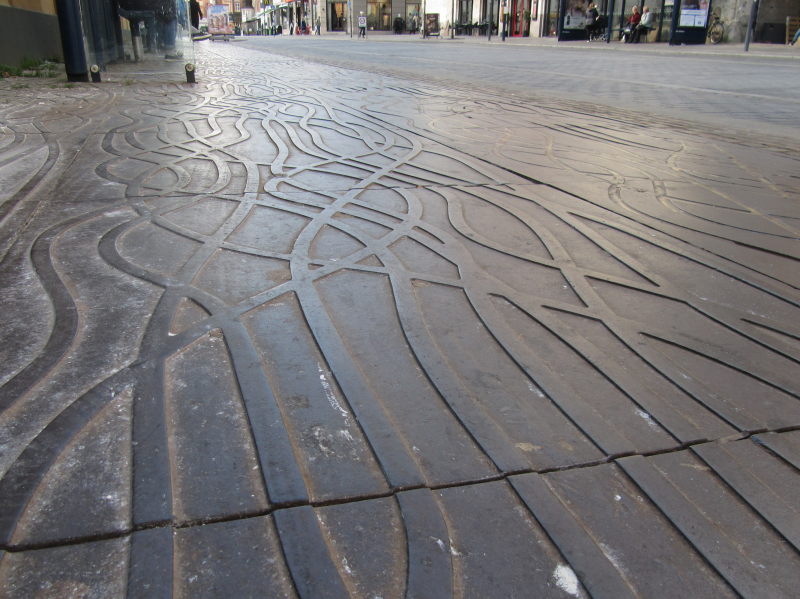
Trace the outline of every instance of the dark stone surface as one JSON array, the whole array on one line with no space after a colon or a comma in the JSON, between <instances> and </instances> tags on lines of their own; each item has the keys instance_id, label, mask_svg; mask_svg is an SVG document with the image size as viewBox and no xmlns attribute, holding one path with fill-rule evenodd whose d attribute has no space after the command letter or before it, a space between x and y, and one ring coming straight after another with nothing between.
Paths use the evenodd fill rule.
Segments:
<instances>
[{"instance_id":1,"label":"dark stone surface","mask_svg":"<svg viewBox=\"0 0 800 599\"><path fill-rule=\"evenodd\" d=\"M453 595L453 575L452 552L448 552L444 538L449 540L448 525L433 493L427 489L419 489L398 494L397 498L405 528L408 547L408 568L406 597L417 599L428 597L447 597Z\"/></svg>"},{"instance_id":2,"label":"dark stone surface","mask_svg":"<svg viewBox=\"0 0 800 599\"><path fill-rule=\"evenodd\" d=\"M297 592L302 597L317 597L331 599L349 596L344 579L348 573L334 560L314 510L310 507L305 506L275 512L275 522L282 541L286 562Z\"/></svg>"},{"instance_id":3,"label":"dark stone surface","mask_svg":"<svg viewBox=\"0 0 800 599\"><path fill-rule=\"evenodd\" d=\"M639 456L622 459L618 462L667 517L723 577L742 594L750 596L790 597L796 589L796 577L800 562L798 552L749 508L736 494L730 492L708 467L687 452L678 452L646 458Z\"/></svg>"},{"instance_id":4,"label":"dark stone surface","mask_svg":"<svg viewBox=\"0 0 800 599\"><path fill-rule=\"evenodd\" d=\"M95 598L124 596L126 591L126 574L129 546L123 538L105 541L53 547L33 551L5 553L0 564L0 581L5 597L80 597ZM158 597L157 593L147 596Z\"/></svg>"},{"instance_id":5,"label":"dark stone surface","mask_svg":"<svg viewBox=\"0 0 800 599\"><path fill-rule=\"evenodd\" d=\"M775 454L797 469L800 469L800 431L794 431L782 433L765 433L754 436L753 440L757 443L767 448Z\"/></svg>"},{"instance_id":6,"label":"dark stone surface","mask_svg":"<svg viewBox=\"0 0 800 599\"><path fill-rule=\"evenodd\" d=\"M174 535L175 569L175 595L179 597L218 597L225 596L248 597L295 597L292 583L281 557L281 547L271 516L179 529Z\"/></svg>"},{"instance_id":7,"label":"dark stone surface","mask_svg":"<svg viewBox=\"0 0 800 599\"><path fill-rule=\"evenodd\" d=\"M174 566L174 549L173 544L174 532L169 528L164 527L144 530L133 534L129 541L130 553L127 582L127 596L139 599L147 597L162 598L172 596L172 591L175 586L173 578Z\"/></svg>"},{"instance_id":8,"label":"dark stone surface","mask_svg":"<svg viewBox=\"0 0 800 599\"><path fill-rule=\"evenodd\" d=\"M800 550L800 506L796 500L800 495L800 478L796 476L796 470L777 456L770 454L751 439L727 443L712 443L700 445L694 448L695 453L701 458L764 519L798 550Z\"/></svg>"},{"instance_id":9,"label":"dark stone surface","mask_svg":"<svg viewBox=\"0 0 800 599\"><path fill-rule=\"evenodd\" d=\"M669 523L658 510L616 466L611 464L584 469L579 469L542 475L521 475L509 479L524 501L577 572L593 597L684 597L687 588L697 597L735 597L735 593L704 561Z\"/></svg>"},{"instance_id":10,"label":"dark stone surface","mask_svg":"<svg viewBox=\"0 0 800 599\"><path fill-rule=\"evenodd\" d=\"M196 86L146 80L58 90L34 84L24 98L0 80L0 412L0 596L117 597L574 597L791 597L800 582L799 482L800 454L800 318L797 148L708 136L687 127L635 122L623 113L518 101L486 91L472 92L282 59L253 51L244 43L199 47L202 77Z\"/></svg>"}]
</instances>

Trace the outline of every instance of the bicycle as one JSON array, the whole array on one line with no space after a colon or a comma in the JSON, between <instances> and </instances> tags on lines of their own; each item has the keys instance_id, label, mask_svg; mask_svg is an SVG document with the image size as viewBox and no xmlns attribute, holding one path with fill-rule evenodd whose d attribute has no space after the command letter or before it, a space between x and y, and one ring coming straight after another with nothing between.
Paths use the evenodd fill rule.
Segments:
<instances>
[{"instance_id":1,"label":"bicycle","mask_svg":"<svg viewBox=\"0 0 800 599\"><path fill-rule=\"evenodd\" d=\"M713 45L719 44L723 39L725 31L724 28L724 23L717 12L711 14L709 27L707 29L707 36Z\"/></svg>"}]
</instances>

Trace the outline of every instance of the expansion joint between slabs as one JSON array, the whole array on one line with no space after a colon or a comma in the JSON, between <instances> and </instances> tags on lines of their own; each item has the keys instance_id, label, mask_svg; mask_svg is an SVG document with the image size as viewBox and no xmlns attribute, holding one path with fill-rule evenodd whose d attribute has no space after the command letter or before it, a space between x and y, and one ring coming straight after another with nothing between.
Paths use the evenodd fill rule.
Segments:
<instances>
[{"instance_id":1,"label":"expansion joint between slabs","mask_svg":"<svg viewBox=\"0 0 800 599\"><path fill-rule=\"evenodd\" d=\"M538 469L520 469L474 479L468 479L435 485L420 485L394 488L386 492L339 499L329 499L317 501L276 503L267 509L176 522L169 520L163 520L141 523L131 527L100 534L39 543L27 543L0 545L0 550L12 553L68 546L123 538L142 531L167 527L178 530L213 524L239 521L263 517L285 510L301 507L310 507L315 508L358 503L379 499L392 498L403 492L425 489L432 491L471 486L494 482L503 481L515 476L534 474L544 474L585 469L615 462L620 459L632 457L649 457L689 450L697 446L710 443L726 443L751 439L756 435L772 433L784 433L800 430L800 425L771 429L762 429L746 431L715 439L703 439L689 442L668 448L645 452L626 452L610 455L600 459L578 464ZM761 447L767 448L757 439L752 440Z\"/></svg>"}]
</instances>

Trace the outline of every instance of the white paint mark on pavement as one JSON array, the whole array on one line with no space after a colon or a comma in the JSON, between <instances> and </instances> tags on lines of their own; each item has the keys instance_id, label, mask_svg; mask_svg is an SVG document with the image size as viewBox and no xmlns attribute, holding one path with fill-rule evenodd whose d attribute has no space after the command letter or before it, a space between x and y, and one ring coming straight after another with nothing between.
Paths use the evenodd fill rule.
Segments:
<instances>
[{"instance_id":1,"label":"white paint mark on pavement","mask_svg":"<svg viewBox=\"0 0 800 599\"><path fill-rule=\"evenodd\" d=\"M349 566L348 562L346 558L342 558L342 564L343 568L347 574L352 575L353 573L352 569Z\"/></svg>"},{"instance_id":2,"label":"white paint mark on pavement","mask_svg":"<svg viewBox=\"0 0 800 599\"><path fill-rule=\"evenodd\" d=\"M659 430L659 426L657 424L652 418L650 414L640 409L637 409L636 412L637 415L645 420L650 428L654 430Z\"/></svg>"},{"instance_id":3,"label":"white paint mark on pavement","mask_svg":"<svg viewBox=\"0 0 800 599\"><path fill-rule=\"evenodd\" d=\"M577 577L572 569L568 566L560 563L555 569L552 577L556 585L562 590L575 597L580 597L579 585Z\"/></svg>"},{"instance_id":4,"label":"white paint mark on pavement","mask_svg":"<svg viewBox=\"0 0 800 599\"><path fill-rule=\"evenodd\" d=\"M532 382L528 381L527 385L530 391L535 394L540 398L544 398L545 396L542 392L542 391L535 387Z\"/></svg>"},{"instance_id":5,"label":"white paint mark on pavement","mask_svg":"<svg viewBox=\"0 0 800 599\"><path fill-rule=\"evenodd\" d=\"M327 379L325 371L321 364L318 363L317 366L322 387L328 401L332 408L340 413L345 421L345 426L349 426L349 416L347 412L338 401L331 385Z\"/></svg>"}]
</instances>

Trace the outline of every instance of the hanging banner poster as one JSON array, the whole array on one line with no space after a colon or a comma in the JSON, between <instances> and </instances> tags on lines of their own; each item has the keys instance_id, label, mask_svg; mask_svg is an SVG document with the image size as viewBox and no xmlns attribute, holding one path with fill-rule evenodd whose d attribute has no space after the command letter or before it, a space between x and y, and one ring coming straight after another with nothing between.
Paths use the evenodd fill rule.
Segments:
<instances>
[{"instance_id":1,"label":"hanging banner poster","mask_svg":"<svg viewBox=\"0 0 800 599\"><path fill-rule=\"evenodd\" d=\"M207 11L208 33L212 35L234 35L234 30L233 25L230 19L227 5L209 5Z\"/></svg>"}]
</instances>

